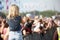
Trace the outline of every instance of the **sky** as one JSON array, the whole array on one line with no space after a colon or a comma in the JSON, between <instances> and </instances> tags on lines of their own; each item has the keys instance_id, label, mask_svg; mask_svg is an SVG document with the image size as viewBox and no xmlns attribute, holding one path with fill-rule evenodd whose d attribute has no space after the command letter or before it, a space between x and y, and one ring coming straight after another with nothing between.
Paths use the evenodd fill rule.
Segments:
<instances>
[{"instance_id":1,"label":"sky","mask_svg":"<svg viewBox=\"0 0 60 40\"><path fill-rule=\"evenodd\" d=\"M23 10L24 12L29 11L38 10L38 11L51 10L55 10L60 11L60 0L20 0L20 9L21 13Z\"/></svg>"},{"instance_id":2,"label":"sky","mask_svg":"<svg viewBox=\"0 0 60 40\"><path fill-rule=\"evenodd\" d=\"M8 4L6 5L17 4L19 6L20 10L20 12L27 12L36 10L39 11L52 10L56 10L60 12L60 0L14 0L16 1L12 0L9 0ZM4 0L3 5L4 3L5 10L6 8L5 0Z\"/></svg>"}]
</instances>

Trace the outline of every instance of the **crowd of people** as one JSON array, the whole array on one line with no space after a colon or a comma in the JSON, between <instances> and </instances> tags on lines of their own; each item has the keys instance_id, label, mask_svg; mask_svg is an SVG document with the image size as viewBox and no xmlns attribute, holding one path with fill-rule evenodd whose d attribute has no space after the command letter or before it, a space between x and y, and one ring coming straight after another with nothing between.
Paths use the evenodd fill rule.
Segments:
<instances>
[{"instance_id":1,"label":"crowd of people","mask_svg":"<svg viewBox=\"0 0 60 40\"><path fill-rule=\"evenodd\" d=\"M9 9L9 13L6 18L4 18L0 16L0 40L60 40L60 30L59 32L60 28L59 25L60 27L60 16L49 17L45 17L41 15L39 16L34 16L34 18L31 18L31 15L28 15L21 17L21 15L19 15L19 7L17 5L13 4L14 5L11 5Z\"/></svg>"}]
</instances>

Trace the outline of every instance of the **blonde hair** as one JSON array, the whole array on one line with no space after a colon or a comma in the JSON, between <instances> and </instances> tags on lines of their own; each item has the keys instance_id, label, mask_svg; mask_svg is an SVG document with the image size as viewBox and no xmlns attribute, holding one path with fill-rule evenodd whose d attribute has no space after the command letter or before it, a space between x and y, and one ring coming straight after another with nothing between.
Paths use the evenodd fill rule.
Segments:
<instances>
[{"instance_id":1,"label":"blonde hair","mask_svg":"<svg viewBox=\"0 0 60 40\"><path fill-rule=\"evenodd\" d=\"M13 18L17 16L19 16L19 7L17 5L13 4L9 7L9 13L7 17L9 19Z\"/></svg>"}]
</instances>

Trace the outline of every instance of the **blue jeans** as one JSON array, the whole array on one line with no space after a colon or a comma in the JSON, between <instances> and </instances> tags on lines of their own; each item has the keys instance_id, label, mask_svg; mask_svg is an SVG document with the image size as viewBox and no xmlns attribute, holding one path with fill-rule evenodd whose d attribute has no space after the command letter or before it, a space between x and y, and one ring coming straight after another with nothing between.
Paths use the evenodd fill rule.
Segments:
<instances>
[{"instance_id":1,"label":"blue jeans","mask_svg":"<svg viewBox=\"0 0 60 40\"><path fill-rule=\"evenodd\" d=\"M10 31L9 33L9 37L8 40L23 40L22 32L20 31Z\"/></svg>"}]
</instances>

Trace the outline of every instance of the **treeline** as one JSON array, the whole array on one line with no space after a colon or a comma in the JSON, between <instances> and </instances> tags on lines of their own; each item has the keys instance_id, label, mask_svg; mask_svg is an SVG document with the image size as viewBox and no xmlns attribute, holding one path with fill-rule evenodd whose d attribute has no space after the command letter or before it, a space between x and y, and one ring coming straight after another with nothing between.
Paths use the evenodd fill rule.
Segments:
<instances>
[{"instance_id":1,"label":"treeline","mask_svg":"<svg viewBox=\"0 0 60 40\"><path fill-rule=\"evenodd\" d=\"M21 13L21 15L25 15L29 13L36 15L41 15L49 17L55 15L59 15L60 13L60 12L56 11L49 10L45 11L40 11L42 12L38 11L33 11L29 12Z\"/></svg>"},{"instance_id":2,"label":"treeline","mask_svg":"<svg viewBox=\"0 0 60 40\"><path fill-rule=\"evenodd\" d=\"M21 16L25 16L25 15L30 13L31 14L36 15L40 16L38 15L41 15L49 17L55 15L60 15L60 12L56 11L49 10L45 11L37 11L25 12L20 13ZM0 16L5 15L2 17L7 17L5 16L9 13L7 12L0 12Z\"/></svg>"}]
</instances>

